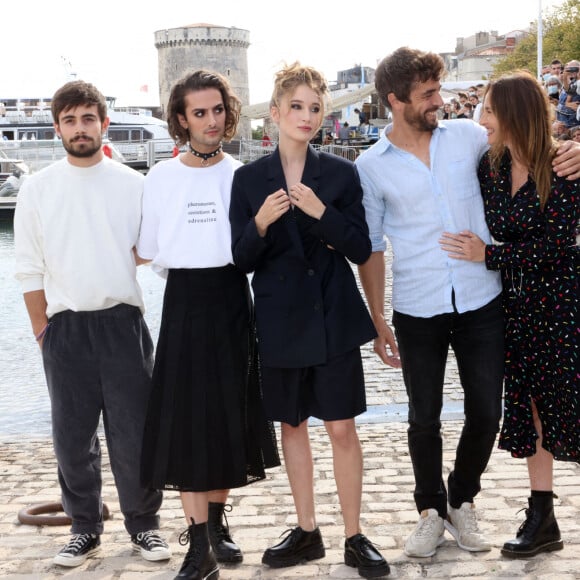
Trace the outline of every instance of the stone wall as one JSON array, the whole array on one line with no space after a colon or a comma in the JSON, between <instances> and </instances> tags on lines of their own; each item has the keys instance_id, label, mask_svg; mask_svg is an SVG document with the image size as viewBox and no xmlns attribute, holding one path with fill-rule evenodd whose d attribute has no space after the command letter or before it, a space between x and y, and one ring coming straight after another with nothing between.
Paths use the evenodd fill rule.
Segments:
<instances>
[{"instance_id":1,"label":"stone wall","mask_svg":"<svg viewBox=\"0 0 580 580\"><path fill-rule=\"evenodd\" d=\"M164 117L171 89L175 82L193 70L203 68L220 73L228 79L234 91L241 100L243 105L249 105L249 88L247 54L249 44L249 31L241 29L201 24L186 27L162 30L155 32L155 46L158 52L158 66L160 101ZM251 138L250 120L246 119L240 122L237 137Z\"/></svg>"}]
</instances>

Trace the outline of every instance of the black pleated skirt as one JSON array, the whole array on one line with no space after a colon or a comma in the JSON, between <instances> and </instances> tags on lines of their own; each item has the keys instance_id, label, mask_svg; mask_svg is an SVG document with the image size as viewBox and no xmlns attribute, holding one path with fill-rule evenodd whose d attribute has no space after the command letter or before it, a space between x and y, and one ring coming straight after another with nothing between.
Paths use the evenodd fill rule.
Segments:
<instances>
[{"instance_id":1,"label":"black pleated skirt","mask_svg":"<svg viewBox=\"0 0 580 580\"><path fill-rule=\"evenodd\" d=\"M266 468L280 465L275 433L272 423L266 420L262 404L259 367L251 297L247 277L232 264L221 268L170 270L165 291L162 318L153 373L153 387L148 409L142 456L142 479L145 486L157 489L172 489L198 492L239 487L264 478Z\"/></svg>"}]
</instances>

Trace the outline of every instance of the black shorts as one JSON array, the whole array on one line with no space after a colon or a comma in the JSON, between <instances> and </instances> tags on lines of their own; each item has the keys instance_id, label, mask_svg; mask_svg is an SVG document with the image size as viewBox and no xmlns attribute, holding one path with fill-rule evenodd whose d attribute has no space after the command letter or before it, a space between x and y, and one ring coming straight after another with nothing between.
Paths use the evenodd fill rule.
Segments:
<instances>
[{"instance_id":1,"label":"black shorts","mask_svg":"<svg viewBox=\"0 0 580 580\"><path fill-rule=\"evenodd\" d=\"M263 389L263 398L266 414L270 420L283 422L295 426L312 416L324 421L332 421L352 418L366 411L366 401L364 375L360 350L358 347L350 352L332 358L324 364L303 368L284 368L262 367Z\"/></svg>"}]
</instances>

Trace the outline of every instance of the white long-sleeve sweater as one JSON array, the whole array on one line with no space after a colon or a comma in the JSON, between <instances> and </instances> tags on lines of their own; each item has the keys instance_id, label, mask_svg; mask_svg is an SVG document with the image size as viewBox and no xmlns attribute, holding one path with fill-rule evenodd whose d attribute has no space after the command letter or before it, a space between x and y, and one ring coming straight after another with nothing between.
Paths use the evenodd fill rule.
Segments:
<instances>
[{"instance_id":1,"label":"white long-sleeve sweater","mask_svg":"<svg viewBox=\"0 0 580 580\"><path fill-rule=\"evenodd\" d=\"M19 193L14 219L16 262L16 278L21 282L23 293L45 289L48 317L63 310L91 311L109 308L121 303L137 306L144 312L142 293L136 278L136 265L132 250L138 239L141 215L143 176L137 172L105 157L101 162L87 169L71 165L66 158L29 177L24 183Z\"/></svg>"}]
</instances>

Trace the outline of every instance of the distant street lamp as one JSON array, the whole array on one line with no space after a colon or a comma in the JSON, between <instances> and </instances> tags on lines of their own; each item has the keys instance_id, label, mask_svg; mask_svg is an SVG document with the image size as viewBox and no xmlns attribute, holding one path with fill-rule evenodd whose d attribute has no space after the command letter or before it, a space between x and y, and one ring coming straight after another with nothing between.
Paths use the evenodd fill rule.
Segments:
<instances>
[{"instance_id":1,"label":"distant street lamp","mask_svg":"<svg viewBox=\"0 0 580 580\"><path fill-rule=\"evenodd\" d=\"M541 0L538 0L538 14L537 37L537 77L541 80L542 71L543 65L543 33L542 10L542 4Z\"/></svg>"}]
</instances>

